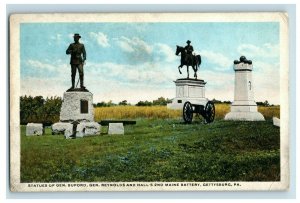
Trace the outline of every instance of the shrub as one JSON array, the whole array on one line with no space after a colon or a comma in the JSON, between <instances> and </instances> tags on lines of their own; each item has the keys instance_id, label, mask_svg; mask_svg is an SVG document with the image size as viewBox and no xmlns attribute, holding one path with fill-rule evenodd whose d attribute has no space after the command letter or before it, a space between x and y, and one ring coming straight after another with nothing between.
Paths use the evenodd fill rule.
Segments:
<instances>
[{"instance_id":1,"label":"shrub","mask_svg":"<svg viewBox=\"0 0 300 203\"><path fill-rule=\"evenodd\" d=\"M44 99L42 96L38 96L34 97L25 95L20 97L20 120L21 124L26 124L30 122L41 123L51 123L58 122L59 120L60 111L62 103L62 99L59 97L52 97Z\"/></svg>"}]
</instances>

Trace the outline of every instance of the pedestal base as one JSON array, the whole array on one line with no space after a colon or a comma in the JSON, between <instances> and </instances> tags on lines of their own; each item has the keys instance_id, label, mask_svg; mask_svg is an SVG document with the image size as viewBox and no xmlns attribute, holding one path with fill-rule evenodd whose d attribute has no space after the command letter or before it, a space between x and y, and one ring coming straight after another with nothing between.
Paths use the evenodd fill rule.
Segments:
<instances>
[{"instance_id":1,"label":"pedestal base","mask_svg":"<svg viewBox=\"0 0 300 203\"><path fill-rule=\"evenodd\" d=\"M181 78L183 79L178 79L174 82L176 86L176 96L173 100L172 98L172 103L168 104L167 103L167 108L170 109L178 109L182 110L184 104L187 100L193 104L204 105L209 101L205 98L205 85L207 83L203 81L205 80L197 79L193 79Z\"/></svg>"},{"instance_id":2,"label":"pedestal base","mask_svg":"<svg viewBox=\"0 0 300 203\"><path fill-rule=\"evenodd\" d=\"M93 97L92 93L88 92L78 91L72 91L70 92L65 92L63 97L63 101L60 114L60 121L62 122L83 121L94 121L94 112L93 101Z\"/></svg>"},{"instance_id":3,"label":"pedestal base","mask_svg":"<svg viewBox=\"0 0 300 203\"><path fill-rule=\"evenodd\" d=\"M226 114L225 119L226 120L243 121L265 121L265 120L262 114L258 112L228 112L230 113Z\"/></svg>"},{"instance_id":4,"label":"pedestal base","mask_svg":"<svg viewBox=\"0 0 300 203\"><path fill-rule=\"evenodd\" d=\"M76 138L80 138L88 136L97 135L99 135L101 130L101 125L96 122L80 122L76 127ZM64 123L60 122L52 125L52 134L55 135L60 134L64 134L65 138L68 139L73 135L73 124L69 123Z\"/></svg>"},{"instance_id":5,"label":"pedestal base","mask_svg":"<svg viewBox=\"0 0 300 203\"><path fill-rule=\"evenodd\" d=\"M172 103L167 104L167 107L168 109L181 110L183 109L183 106L186 101L188 101L193 104L204 105L208 102L208 99L206 98L202 98L198 97L200 98L176 98L172 99Z\"/></svg>"}]
</instances>

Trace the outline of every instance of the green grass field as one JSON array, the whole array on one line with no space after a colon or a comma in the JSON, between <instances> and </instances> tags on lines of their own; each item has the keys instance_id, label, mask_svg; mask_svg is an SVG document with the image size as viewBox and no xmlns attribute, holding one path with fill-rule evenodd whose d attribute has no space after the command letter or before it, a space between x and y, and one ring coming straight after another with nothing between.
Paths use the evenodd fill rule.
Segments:
<instances>
[{"instance_id":1,"label":"green grass field","mask_svg":"<svg viewBox=\"0 0 300 203\"><path fill-rule=\"evenodd\" d=\"M272 125L272 121L268 118L266 122L240 122L224 121L218 117L212 124L205 125L201 119L195 119L191 125L183 124L180 118L157 119L138 118L136 125L125 126L125 136L111 136L107 134L107 127L103 126L100 135L71 140L65 139L63 135L51 135L51 130L46 128L46 135L42 136L30 137L25 136L25 126L21 126L21 182L98 181L280 181L280 129Z\"/></svg>"}]
</instances>

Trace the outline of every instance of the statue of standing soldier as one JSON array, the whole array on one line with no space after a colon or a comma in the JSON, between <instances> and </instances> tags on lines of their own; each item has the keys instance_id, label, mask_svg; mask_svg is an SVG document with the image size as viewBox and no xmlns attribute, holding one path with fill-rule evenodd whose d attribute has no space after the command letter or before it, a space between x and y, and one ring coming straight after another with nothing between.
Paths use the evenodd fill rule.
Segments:
<instances>
[{"instance_id":1,"label":"statue of standing soldier","mask_svg":"<svg viewBox=\"0 0 300 203\"><path fill-rule=\"evenodd\" d=\"M86 59L86 53L85 49L84 44L79 43L79 39L82 37L78 34L74 34L74 43L71 43L66 51L66 54L70 54L71 56L70 62L71 68L71 75L72 87L69 89L71 90L75 88L75 83L76 69L78 69L80 82L80 88L84 90L85 89L84 82L84 75L83 66Z\"/></svg>"}]
</instances>

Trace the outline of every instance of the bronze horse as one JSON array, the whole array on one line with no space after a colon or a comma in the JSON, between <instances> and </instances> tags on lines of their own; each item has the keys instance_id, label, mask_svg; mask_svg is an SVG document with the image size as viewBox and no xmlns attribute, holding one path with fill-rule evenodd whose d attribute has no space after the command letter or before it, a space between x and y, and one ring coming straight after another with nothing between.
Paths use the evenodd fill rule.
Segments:
<instances>
[{"instance_id":1,"label":"bronze horse","mask_svg":"<svg viewBox=\"0 0 300 203\"><path fill-rule=\"evenodd\" d=\"M182 68L185 64L187 68L187 78L189 78L189 66L191 66L192 67L194 71L194 76L196 80L197 78L197 72L198 68L201 64L201 56L199 55L192 55L192 60L188 60L187 54L185 48L177 45L176 53L174 53L178 56L180 52L181 54L181 62L179 66L178 67L179 73L182 74L181 70L179 69Z\"/></svg>"}]
</instances>

